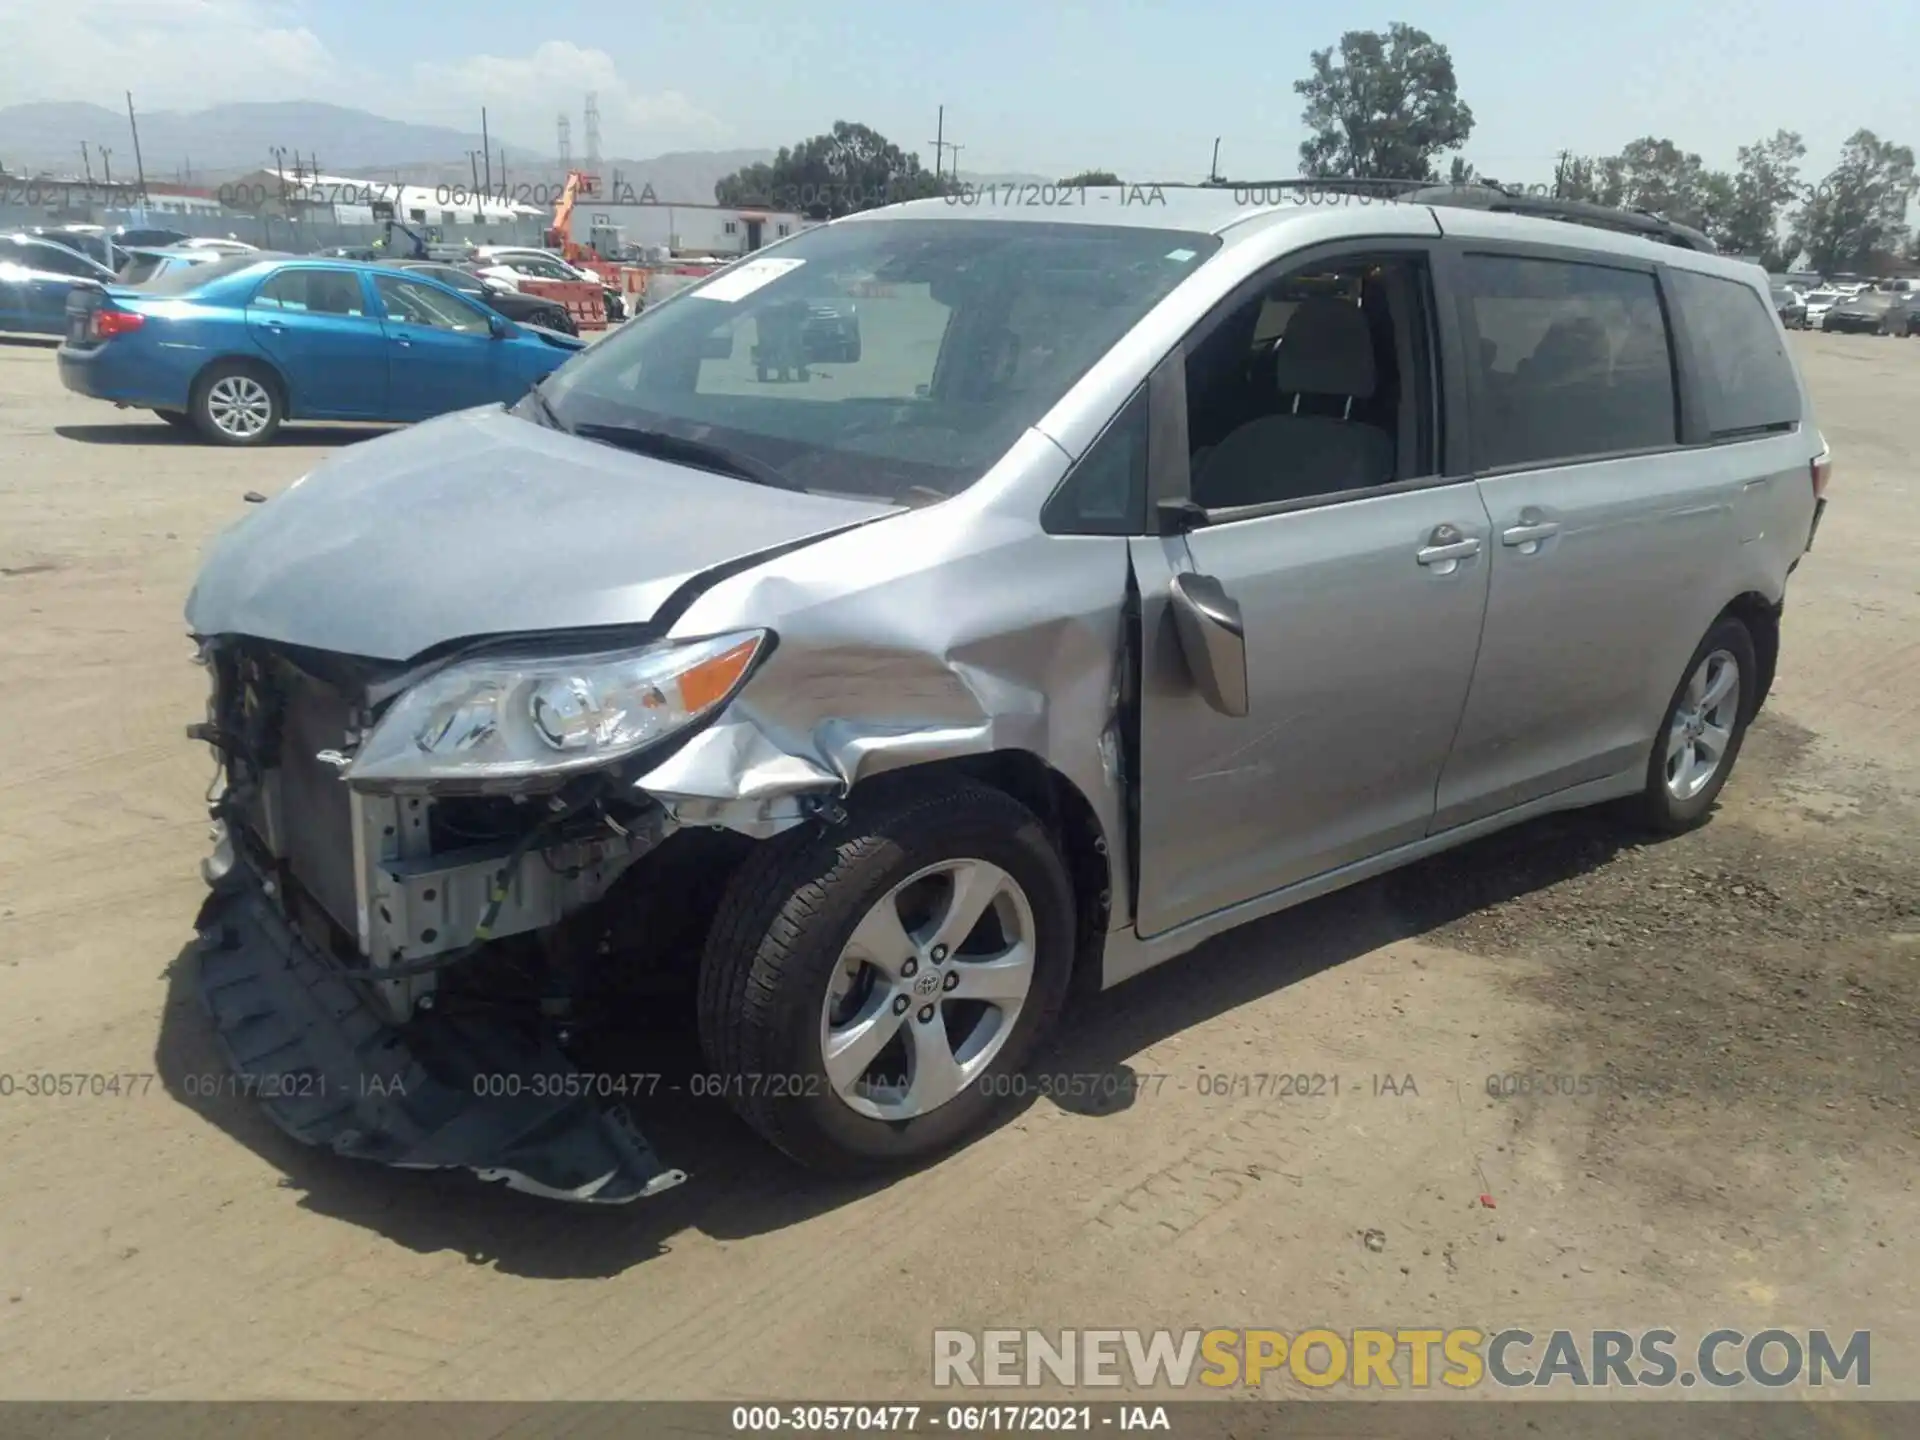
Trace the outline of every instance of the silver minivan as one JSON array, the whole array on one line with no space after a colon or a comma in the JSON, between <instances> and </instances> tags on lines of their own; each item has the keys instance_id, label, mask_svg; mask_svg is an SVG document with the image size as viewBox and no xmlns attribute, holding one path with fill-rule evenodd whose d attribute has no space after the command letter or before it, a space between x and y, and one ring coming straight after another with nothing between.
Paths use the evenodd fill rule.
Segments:
<instances>
[{"instance_id":1,"label":"silver minivan","mask_svg":"<svg viewBox=\"0 0 1920 1440\"><path fill-rule=\"evenodd\" d=\"M1706 819L1774 676L1788 576L1813 540L1829 462L1761 273L1650 217L1529 214L1444 191L1380 198L1139 188L916 201L813 228L730 266L572 360L516 405L459 413L346 450L236 524L212 546L187 608L213 694L198 737L220 758L198 983L229 1061L283 1129L345 1154L413 1167L463 1167L539 1194L617 1203L682 1181L635 1125L636 1106L668 1084L729 1103L768 1140L809 1166L849 1171L920 1159L979 1131L1007 1101L1076 984L1110 987L1243 922L1546 812L1619 800L1665 831ZM762 322L851 301L863 321L858 354L762 376L754 362ZM663 1080L607 1023L632 1006L697 1031L703 1068Z\"/></svg>"}]
</instances>

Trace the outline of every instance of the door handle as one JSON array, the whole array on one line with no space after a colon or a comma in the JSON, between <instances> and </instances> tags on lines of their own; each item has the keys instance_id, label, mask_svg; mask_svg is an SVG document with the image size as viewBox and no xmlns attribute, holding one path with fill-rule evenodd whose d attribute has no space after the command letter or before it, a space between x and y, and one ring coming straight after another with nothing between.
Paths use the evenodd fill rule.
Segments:
<instances>
[{"instance_id":1,"label":"door handle","mask_svg":"<svg viewBox=\"0 0 1920 1440\"><path fill-rule=\"evenodd\" d=\"M1481 539L1467 536L1455 525L1443 523L1433 529L1425 546L1416 552L1416 560L1420 565L1434 568L1438 573L1449 574L1458 568L1459 561L1479 553L1482 547Z\"/></svg>"},{"instance_id":2,"label":"door handle","mask_svg":"<svg viewBox=\"0 0 1920 1440\"><path fill-rule=\"evenodd\" d=\"M1550 521L1540 521L1519 524L1508 528L1502 533L1503 544L1512 547L1537 547L1538 543L1559 533L1560 524Z\"/></svg>"},{"instance_id":3,"label":"door handle","mask_svg":"<svg viewBox=\"0 0 1920 1440\"><path fill-rule=\"evenodd\" d=\"M1429 566L1458 560L1480 553L1481 541L1475 538L1467 538L1455 542L1429 545L1418 551L1416 557L1420 564Z\"/></svg>"}]
</instances>

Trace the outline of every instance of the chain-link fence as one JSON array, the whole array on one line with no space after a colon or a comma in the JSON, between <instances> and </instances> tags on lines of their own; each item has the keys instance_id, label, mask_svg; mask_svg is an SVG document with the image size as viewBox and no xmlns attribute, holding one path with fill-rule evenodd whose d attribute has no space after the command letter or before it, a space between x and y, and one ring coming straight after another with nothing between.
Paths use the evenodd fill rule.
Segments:
<instances>
[{"instance_id":1,"label":"chain-link fence","mask_svg":"<svg viewBox=\"0 0 1920 1440\"><path fill-rule=\"evenodd\" d=\"M0 204L0 234L58 224L91 223L113 228L169 228L197 238L231 238L263 249L301 254L314 253L338 247L370 247L385 236L384 224L340 221L318 210L297 220L268 215L234 214L184 214L175 212L92 209L87 220L77 221L69 214L57 218L43 208ZM513 221L410 227L432 243L452 246L494 244L541 245L544 226L538 217L523 217ZM411 249L410 242L396 230L393 245L404 253Z\"/></svg>"}]
</instances>

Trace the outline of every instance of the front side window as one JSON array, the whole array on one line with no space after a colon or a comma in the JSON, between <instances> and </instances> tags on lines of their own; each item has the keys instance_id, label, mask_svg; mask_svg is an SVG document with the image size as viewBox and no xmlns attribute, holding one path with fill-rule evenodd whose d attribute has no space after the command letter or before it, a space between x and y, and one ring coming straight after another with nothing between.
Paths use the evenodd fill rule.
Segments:
<instances>
[{"instance_id":1,"label":"front side window","mask_svg":"<svg viewBox=\"0 0 1920 1440\"><path fill-rule=\"evenodd\" d=\"M1192 499L1208 510L1283 503L1355 492L1436 473L1427 297L1430 293L1424 257L1401 255L1329 260L1278 272L1227 302L1187 351L1186 382Z\"/></svg>"},{"instance_id":2,"label":"front side window","mask_svg":"<svg viewBox=\"0 0 1920 1440\"><path fill-rule=\"evenodd\" d=\"M1479 254L1462 260L1463 308L1474 397L1471 430L1476 465L1483 469L1556 462L1677 444L1678 426L1671 347L1653 274L1588 263Z\"/></svg>"},{"instance_id":3,"label":"front side window","mask_svg":"<svg viewBox=\"0 0 1920 1440\"><path fill-rule=\"evenodd\" d=\"M801 488L914 503L947 498L973 483L1101 357L1219 246L1216 236L1131 227L943 218L854 220L804 231L775 250L737 263L643 314L557 372L541 389L561 425L665 431L728 447Z\"/></svg>"},{"instance_id":4,"label":"front side window","mask_svg":"<svg viewBox=\"0 0 1920 1440\"><path fill-rule=\"evenodd\" d=\"M491 323L487 315L458 297L436 288L394 276L380 275L375 277L375 286L390 318L399 322L459 333L489 333Z\"/></svg>"},{"instance_id":5,"label":"front side window","mask_svg":"<svg viewBox=\"0 0 1920 1440\"><path fill-rule=\"evenodd\" d=\"M86 257L56 242L40 241L25 247L26 253L20 257L30 268L44 272L76 277L95 277L99 273Z\"/></svg>"},{"instance_id":6,"label":"front side window","mask_svg":"<svg viewBox=\"0 0 1920 1440\"><path fill-rule=\"evenodd\" d=\"M251 303L257 307L344 317L361 317L364 313L364 296L358 276L349 272L310 268L292 268L279 271L264 281Z\"/></svg>"},{"instance_id":7,"label":"front side window","mask_svg":"<svg viewBox=\"0 0 1920 1440\"><path fill-rule=\"evenodd\" d=\"M1672 289L1703 370L1701 406L1706 427L1713 438L1726 438L1789 427L1800 419L1800 394L1780 330L1752 287L1730 279L1680 269L1669 273Z\"/></svg>"}]
</instances>

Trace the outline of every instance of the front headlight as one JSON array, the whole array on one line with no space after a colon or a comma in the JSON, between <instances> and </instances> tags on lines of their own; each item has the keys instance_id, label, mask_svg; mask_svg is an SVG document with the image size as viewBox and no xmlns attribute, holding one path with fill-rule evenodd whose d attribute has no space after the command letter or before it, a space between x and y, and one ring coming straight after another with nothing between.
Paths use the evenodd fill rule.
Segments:
<instances>
[{"instance_id":1,"label":"front headlight","mask_svg":"<svg viewBox=\"0 0 1920 1440\"><path fill-rule=\"evenodd\" d=\"M596 768L636 752L681 729L725 703L738 688L767 641L766 631L741 631L690 642L667 642L632 650L563 657L482 657L450 666L407 690L373 729L346 774L352 782L483 781L561 774Z\"/></svg>"}]
</instances>

